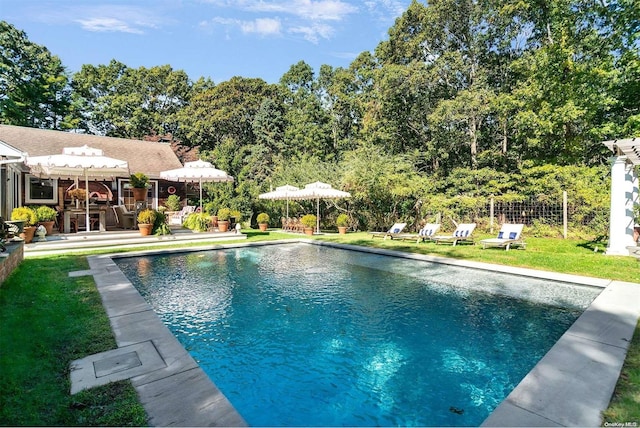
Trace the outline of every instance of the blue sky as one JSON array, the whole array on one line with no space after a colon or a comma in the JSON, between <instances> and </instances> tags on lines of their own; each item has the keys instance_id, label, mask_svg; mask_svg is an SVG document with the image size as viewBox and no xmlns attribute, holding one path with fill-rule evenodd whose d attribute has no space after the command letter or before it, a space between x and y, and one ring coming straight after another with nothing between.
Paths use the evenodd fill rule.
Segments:
<instances>
[{"instance_id":1,"label":"blue sky","mask_svg":"<svg viewBox=\"0 0 640 428\"><path fill-rule=\"evenodd\" d=\"M387 31L409 5L411 0L114 0L0 0L0 18L26 32L30 41L46 47L60 58L69 72L78 72L83 64L108 64L113 58L133 68L170 64L175 70L184 70L192 80L208 76L217 84L234 76L259 77L273 84L294 64L303 60L317 72L322 64L345 68L362 51L373 51L379 42L387 38Z\"/></svg>"}]
</instances>

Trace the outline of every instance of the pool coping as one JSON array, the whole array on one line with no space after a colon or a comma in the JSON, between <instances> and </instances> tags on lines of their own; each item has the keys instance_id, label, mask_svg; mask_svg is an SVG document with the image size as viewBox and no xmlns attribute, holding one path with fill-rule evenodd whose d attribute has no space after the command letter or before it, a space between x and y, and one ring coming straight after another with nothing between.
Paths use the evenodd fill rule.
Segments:
<instances>
[{"instance_id":1,"label":"pool coping","mask_svg":"<svg viewBox=\"0 0 640 428\"><path fill-rule=\"evenodd\" d=\"M601 288L602 292L538 363L483 423L482 426L600 426L602 410L607 408L618 378L640 314L640 301L637 297L640 284L461 260L346 244L296 238L285 240L213 245L195 248L144 250L130 253L87 256L90 268L111 324L118 348L151 341L166 363L166 367L131 379L149 418L149 424L159 426L247 426L246 422L177 340L116 265L113 259L148 255L193 252L259 246L305 243L396 257L506 273Z\"/></svg>"}]
</instances>

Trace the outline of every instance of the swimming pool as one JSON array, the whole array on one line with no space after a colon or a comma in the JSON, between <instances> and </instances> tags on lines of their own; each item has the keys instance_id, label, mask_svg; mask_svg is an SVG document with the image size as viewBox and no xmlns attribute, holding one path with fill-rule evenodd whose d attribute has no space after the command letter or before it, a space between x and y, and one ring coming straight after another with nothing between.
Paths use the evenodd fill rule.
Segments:
<instances>
[{"instance_id":1,"label":"swimming pool","mask_svg":"<svg viewBox=\"0 0 640 428\"><path fill-rule=\"evenodd\" d=\"M478 425L493 410L596 296L599 290L462 268L304 244L293 244L123 259L115 261L250 425L353 425Z\"/></svg>"}]
</instances>

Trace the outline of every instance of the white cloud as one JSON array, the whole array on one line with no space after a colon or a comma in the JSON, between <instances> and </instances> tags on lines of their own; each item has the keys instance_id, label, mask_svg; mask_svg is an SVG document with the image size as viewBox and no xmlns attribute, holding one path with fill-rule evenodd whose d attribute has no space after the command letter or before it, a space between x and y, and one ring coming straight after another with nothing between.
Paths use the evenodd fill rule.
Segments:
<instances>
[{"instance_id":1,"label":"white cloud","mask_svg":"<svg viewBox=\"0 0 640 428\"><path fill-rule=\"evenodd\" d=\"M146 30L156 28L170 21L158 16L152 11L143 8L132 6L74 6L65 7L54 11L50 10L45 11L40 15L36 17L37 20L51 24L65 24L74 23L79 24L84 30L95 32L119 32L137 34L144 34Z\"/></svg>"},{"instance_id":2,"label":"white cloud","mask_svg":"<svg viewBox=\"0 0 640 428\"><path fill-rule=\"evenodd\" d=\"M399 16L406 10L407 6L405 3L399 0L367 0L363 2L371 14L376 16L380 19L390 19L392 20Z\"/></svg>"},{"instance_id":3,"label":"white cloud","mask_svg":"<svg viewBox=\"0 0 640 428\"><path fill-rule=\"evenodd\" d=\"M248 10L263 12L273 12L286 13L306 19L315 20L332 20L337 21L341 20L350 14L357 12L357 7L340 0L320 0L316 1L310 0L290 0L286 1L264 2L260 1L248 3L254 3L246 6Z\"/></svg>"},{"instance_id":4,"label":"white cloud","mask_svg":"<svg viewBox=\"0 0 640 428\"><path fill-rule=\"evenodd\" d=\"M281 32L281 24L278 19L266 18L259 18L253 21L244 21L240 23L241 28L244 33L255 33L263 35L279 35Z\"/></svg>"},{"instance_id":5,"label":"white cloud","mask_svg":"<svg viewBox=\"0 0 640 428\"><path fill-rule=\"evenodd\" d=\"M121 32L139 34L144 34L141 29L133 27L127 23L121 20L113 18L103 18L97 17L95 18L77 19L74 21L80 23L83 29L94 32Z\"/></svg>"},{"instance_id":6,"label":"white cloud","mask_svg":"<svg viewBox=\"0 0 640 428\"><path fill-rule=\"evenodd\" d=\"M280 21L278 19L268 18L258 18L251 21L220 17L216 17L208 21L199 23L201 28L209 28L212 26L218 25L226 27L234 27L239 28L244 34L258 34L264 36L280 35L282 26Z\"/></svg>"},{"instance_id":7,"label":"white cloud","mask_svg":"<svg viewBox=\"0 0 640 428\"><path fill-rule=\"evenodd\" d=\"M343 20L346 16L357 12L358 8L349 2L338 0L274 0L270 1L258 0L208 0L207 3L222 7L228 7L250 12L267 13L278 13L287 14L310 20Z\"/></svg>"},{"instance_id":8,"label":"white cloud","mask_svg":"<svg viewBox=\"0 0 640 428\"><path fill-rule=\"evenodd\" d=\"M314 24L310 26L301 26L293 27L288 30L289 33L298 34L302 34L304 39L312 43L317 44L320 38L326 39L330 39L334 32L333 27L323 24Z\"/></svg>"}]
</instances>

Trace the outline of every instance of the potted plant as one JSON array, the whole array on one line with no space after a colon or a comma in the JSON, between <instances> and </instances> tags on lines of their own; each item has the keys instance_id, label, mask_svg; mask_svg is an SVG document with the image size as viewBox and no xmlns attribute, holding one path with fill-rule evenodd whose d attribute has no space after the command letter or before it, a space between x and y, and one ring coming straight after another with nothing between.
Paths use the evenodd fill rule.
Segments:
<instances>
[{"instance_id":1,"label":"potted plant","mask_svg":"<svg viewBox=\"0 0 640 428\"><path fill-rule=\"evenodd\" d=\"M220 232L227 232L229 227L229 219L231 216L231 210L228 208L220 208L218 211L217 215L218 219L218 228Z\"/></svg>"},{"instance_id":2,"label":"potted plant","mask_svg":"<svg viewBox=\"0 0 640 428\"><path fill-rule=\"evenodd\" d=\"M147 196L147 191L149 183L149 179L148 176L141 172L130 175L130 186L132 187L132 191L134 199L134 201L142 201L146 200Z\"/></svg>"},{"instance_id":3,"label":"potted plant","mask_svg":"<svg viewBox=\"0 0 640 428\"><path fill-rule=\"evenodd\" d=\"M36 229L35 225L37 222L37 218L36 214L34 210L28 207L17 207L12 210L11 217L11 221L22 221L24 226L22 231L19 236L24 239L25 243L30 243L33 239Z\"/></svg>"},{"instance_id":4,"label":"potted plant","mask_svg":"<svg viewBox=\"0 0 640 428\"><path fill-rule=\"evenodd\" d=\"M304 233L310 236L313 235L314 229L316 226L317 217L315 215L311 214L305 214L300 220L301 223L304 227Z\"/></svg>"},{"instance_id":5,"label":"potted plant","mask_svg":"<svg viewBox=\"0 0 640 428\"><path fill-rule=\"evenodd\" d=\"M54 224L58 214L56 210L46 205L42 205L35 209L37 219L39 223L45 227L46 232L47 236L52 234Z\"/></svg>"},{"instance_id":6,"label":"potted plant","mask_svg":"<svg viewBox=\"0 0 640 428\"><path fill-rule=\"evenodd\" d=\"M270 218L268 214L263 212L257 215L256 220L258 223L260 231L264 232L265 231L267 230L268 224Z\"/></svg>"},{"instance_id":7,"label":"potted plant","mask_svg":"<svg viewBox=\"0 0 640 428\"><path fill-rule=\"evenodd\" d=\"M146 209L139 212L137 217L138 227L142 236L147 236L151 234L156 217L156 212L152 209Z\"/></svg>"},{"instance_id":8,"label":"potted plant","mask_svg":"<svg viewBox=\"0 0 640 428\"><path fill-rule=\"evenodd\" d=\"M349 224L349 218L347 214L343 213L339 214L336 220L336 224L338 228L339 232L339 234L346 234L346 231Z\"/></svg>"},{"instance_id":9,"label":"potted plant","mask_svg":"<svg viewBox=\"0 0 640 428\"><path fill-rule=\"evenodd\" d=\"M180 197L179 196L174 194L175 195L170 195L167 199L165 203L165 206L169 212L175 212L180 211L181 207L180 201Z\"/></svg>"}]
</instances>

